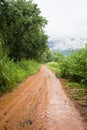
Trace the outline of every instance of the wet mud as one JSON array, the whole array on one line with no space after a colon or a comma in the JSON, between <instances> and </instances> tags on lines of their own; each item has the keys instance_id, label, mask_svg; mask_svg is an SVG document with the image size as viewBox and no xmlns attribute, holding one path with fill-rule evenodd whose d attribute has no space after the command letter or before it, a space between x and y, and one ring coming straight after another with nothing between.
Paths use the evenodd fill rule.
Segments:
<instances>
[{"instance_id":1,"label":"wet mud","mask_svg":"<svg viewBox=\"0 0 87 130\"><path fill-rule=\"evenodd\" d=\"M65 93L60 83L60 82L50 70L45 67L47 66L42 66L41 70L40 71L37 75L35 75L31 83L30 82L26 84L27 85L23 84L24 87L25 85L25 89L19 93L19 95L11 102L9 106L3 109L0 113L0 130L85 130L84 127L82 120L79 113L78 113L73 104L68 98Z\"/></svg>"}]
</instances>

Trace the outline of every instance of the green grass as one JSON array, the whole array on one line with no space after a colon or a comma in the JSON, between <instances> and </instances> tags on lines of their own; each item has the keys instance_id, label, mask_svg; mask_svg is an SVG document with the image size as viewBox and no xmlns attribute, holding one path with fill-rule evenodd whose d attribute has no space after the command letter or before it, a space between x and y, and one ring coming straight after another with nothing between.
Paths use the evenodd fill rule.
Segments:
<instances>
[{"instance_id":1,"label":"green grass","mask_svg":"<svg viewBox=\"0 0 87 130\"><path fill-rule=\"evenodd\" d=\"M81 99L82 100L83 99L84 101L87 95L87 88L86 87L82 87L80 84L73 82L65 82L64 85L66 90L70 93L70 97L75 100L80 100ZM86 100L87 100L87 99L86 98Z\"/></svg>"},{"instance_id":2,"label":"green grass","mask_svg":"<svg viewBox=\"0 0 87 130\"><path fill-rule=\"evenodd\" d=\"M5 56L1 59L0 60L0 93L5 92L11 91L12 89L16 87L17 83L22 82L27 76L37 73L40 68L41 65L33 60L23 60L19 62L15 63L16 62L11 61L6 57Z\"/></svg>"},{"instance_id":3,"label":"green grass","mask_svg":"<svg viewBox=\"0 0 87 130\"><path fill-rule=\"evenodd\" d=\"M59 76L60 72L60 68L58 63L56 62L49 62L45 65L54 72L56 76Z\"/></svg>"}]
</instances>

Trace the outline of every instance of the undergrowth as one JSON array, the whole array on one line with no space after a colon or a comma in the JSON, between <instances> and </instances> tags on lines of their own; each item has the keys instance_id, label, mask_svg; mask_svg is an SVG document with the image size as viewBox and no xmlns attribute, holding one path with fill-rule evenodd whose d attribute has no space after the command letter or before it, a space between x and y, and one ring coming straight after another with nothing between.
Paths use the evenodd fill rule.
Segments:
<instances>
[{"instance_id":1,"label":"undergrowth","mask_svg":"<svg viewBox=\"0 0 87 130\"><path fill-rule=\"evenodd\" d=\"M60 72L60 68L58 63L56 62L49 62L45 65L54 72L56 76L59 76Z\"/></svg>"},{"instance_id":2,"label":"undergrowth","mask_svg":"<svg viewBox=\"0 0 87 130\"><path fill-rule=\"evenodd\" d=\"M31 75L35 73L39 70L40 66L40 64L33 60L21 60L21 61L16 63L12 60L9 60L6 54L5 55L1 49L0 51L0 93L5 92L11 91L16 85L18 83L22 81L29 75Z\"/></svg>"},{"instance_id":3,"label":"undergrowth","mask_svg":"<svg viewBox=\"0 0 87 130\"><path fill-rule=\"evenodd\" d=\"M65 90L69 96L72 100L72 102L73 100L76 107L77 107L83 117L85 122L87 123L87 88L84 86L83 88L79 83L73 82L71 82L65 79L60 79L61 82Z\"/></svg>"}]
</instances>

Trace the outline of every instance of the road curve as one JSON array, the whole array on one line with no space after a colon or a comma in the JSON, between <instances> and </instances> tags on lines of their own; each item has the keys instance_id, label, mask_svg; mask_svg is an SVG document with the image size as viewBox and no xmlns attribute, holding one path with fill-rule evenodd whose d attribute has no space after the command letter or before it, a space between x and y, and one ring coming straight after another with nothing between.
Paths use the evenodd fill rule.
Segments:
<instances>
[{"instance_id":1,"label":"road curve","mask_svg":"<svg viewBox=\"0 0 87 130\"><path fill-rule=\"evenodd\" d=\"M42 66L41 70L40 71L35 77L31 84L21 93L19 95L9 106L9 107L4 110L0 115L0 130L84 130L82 120L79 114L75 108L73 104L68 98L65 93L59 81L50 70L45 67L47 66Z\"/></svg>"}]
</instances>

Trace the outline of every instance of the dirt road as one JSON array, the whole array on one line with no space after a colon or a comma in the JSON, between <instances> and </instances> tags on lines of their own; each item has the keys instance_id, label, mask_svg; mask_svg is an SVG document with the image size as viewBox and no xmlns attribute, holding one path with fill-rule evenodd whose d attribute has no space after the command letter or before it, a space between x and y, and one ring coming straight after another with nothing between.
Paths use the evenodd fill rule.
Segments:
<instances>
[{"instance_id":1,"label":"dirt road","mask_svg":"<svg viewBox=\"0 0 87 130\"><path fill-rule=\"evenodd\" d=\"M0 117L0 130L84 130L82 122L82 120L79 114L76 110L72 103L67 97L64 91L61 86L60 82L58 80L51 71L44 66L43 65L39 73L35 76L31 83L27 83L30 82L27 80L26 82L27 86L24 90L24 91L18 94L20 95L16 97L11 104L2 111L1 110Z\"/></svg>"}]
</instances>

